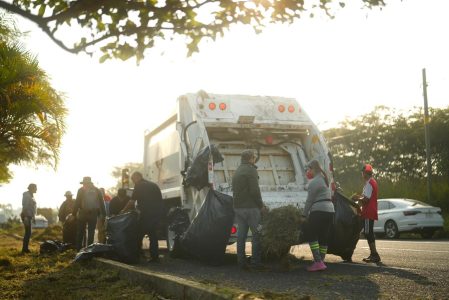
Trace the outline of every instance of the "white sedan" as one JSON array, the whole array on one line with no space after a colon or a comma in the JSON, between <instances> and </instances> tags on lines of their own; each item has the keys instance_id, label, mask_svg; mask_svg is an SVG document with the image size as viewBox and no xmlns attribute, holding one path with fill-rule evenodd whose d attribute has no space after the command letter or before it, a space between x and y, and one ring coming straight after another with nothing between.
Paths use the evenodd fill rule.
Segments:
<instances>
[{"instance_id":1,"label":"white sedan","mask_svg":"<svg viewBox=\"0 0 449 300\"><path fill-rule=\"evenodd\" d=\"M36 215L35 217L35 221L36 222L32 223L32 228L47 228L48 226L48 221L44 216L40 215Z\"/></svg>"},{"instance_id":2,"label":"white sedan","mask_svg":"<svg viewBox=\"0 0 449 300\"><path fill-rule=\"evenodd\" d=\"M444 221L441 214L441 209L422 202L417 200L409 199L392 199L378 199L378 220L374 224L374 232L378 234L384 234L387 239L398 238L401 232L417 232L421 234L423 238L431 238L436 230L443 228Z\"/></svg>"}]
</instances>

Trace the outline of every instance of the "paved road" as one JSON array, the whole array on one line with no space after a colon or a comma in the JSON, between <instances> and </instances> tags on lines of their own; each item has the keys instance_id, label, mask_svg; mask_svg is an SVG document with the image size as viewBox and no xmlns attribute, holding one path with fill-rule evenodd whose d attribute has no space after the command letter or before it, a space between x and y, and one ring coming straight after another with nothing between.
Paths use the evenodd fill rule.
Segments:
<instances>
[{"instance_id":1,"label":"paved road","mask_svg":"<svg viewBox=\"0 0 449 300\"><path fill-rule=\"evenodd\" d=\"M379 252L382 258L382 264L377 265L363 263L361 259L369 253L367 242L361 239L353 257L353 263L343 263L338 256L329 255L327 260L328 270L318 273L309 273L304 269L311 261L310 251L306 245L292 247L291 252L296 257L291 262L288 271L277 263L267 264L268 270L263 272L250 272L238 270L236 263L235 246L228 246L225 262L221 267L209 266L197 261L174 259L169 258L166 251L162 251L164 258L160 264L146 266L156 271L167 273L202 282L219 284L221 286L231 286L253 292L261 293L267 298L274 298L281 296L294 299L309 296L320 298L369 299L381 298L418 299L428 298L435 299L449 299L449 241L411 240L403 240L393 241L381 240L377 242Z\"/></svg>"}]
</instances>

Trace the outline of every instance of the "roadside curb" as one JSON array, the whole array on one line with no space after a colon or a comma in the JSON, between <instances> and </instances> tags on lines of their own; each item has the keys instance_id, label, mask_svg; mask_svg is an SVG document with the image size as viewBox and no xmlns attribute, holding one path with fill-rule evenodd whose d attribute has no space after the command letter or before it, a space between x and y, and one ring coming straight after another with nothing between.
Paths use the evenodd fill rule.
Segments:
<instances>
[{"instance_id":1,"label":"roadside curb","mask_svg":"<svg viewBox=\"0 0 449 300\"><path fill-rule=\"evenodd\" d=\"M163 296L178 299L209 299L213 300L232 299L240 294L244 294L244 292L236 290L232 291L228 289L221 291L215 286L208 285L171 275L155 272L140 266L135 266L101 258L95 258L94 260L102 266L118 271L119 277L125 280L135 282L141 285L150 287Z\"/></svg>"}]
</instances>

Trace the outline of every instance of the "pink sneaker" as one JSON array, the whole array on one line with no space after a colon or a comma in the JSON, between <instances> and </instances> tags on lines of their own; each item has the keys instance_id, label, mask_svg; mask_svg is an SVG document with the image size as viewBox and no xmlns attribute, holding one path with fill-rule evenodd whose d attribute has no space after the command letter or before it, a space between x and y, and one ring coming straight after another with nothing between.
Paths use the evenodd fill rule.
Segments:
<instances>
[{"instance_id":1,"label":"pink sneaker","mask_svg":"<svg viewBox=\"0 0 449 300\"><path fill-rule=\"evenodd\" d=\"M327 268L323 261L319 261L321 262L315 262L311 265L307 267L307 271L312 272L325 270Z\"/></svg>"}]
</instances>

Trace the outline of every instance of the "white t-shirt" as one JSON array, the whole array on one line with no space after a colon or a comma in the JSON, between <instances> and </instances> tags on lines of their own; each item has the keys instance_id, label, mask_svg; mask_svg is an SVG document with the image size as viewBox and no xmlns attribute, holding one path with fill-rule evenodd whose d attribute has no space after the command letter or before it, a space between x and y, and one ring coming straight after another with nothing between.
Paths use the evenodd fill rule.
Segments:
<instances>
[{"instance_id":1,"label":"white t-shirt","mask_svg":"<svg viewBox=\"0 0 449 300\"><path fill-rule=\"evenodd\" d=\"M369 180L367 180L365 185L363 189L362 195L367 198L370 199L372 195L373 190L372 186L369 182Z\"/></svg>"}]
</instances>

